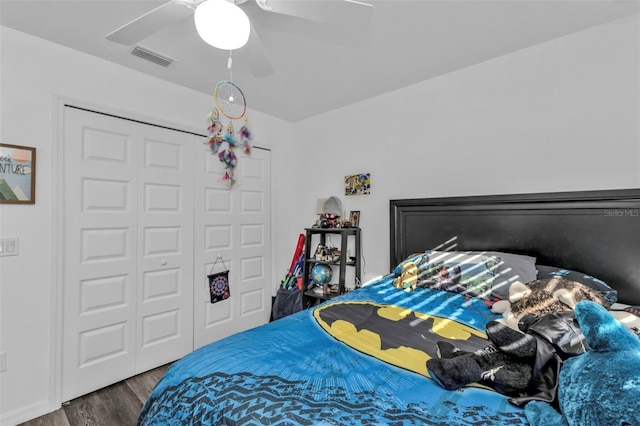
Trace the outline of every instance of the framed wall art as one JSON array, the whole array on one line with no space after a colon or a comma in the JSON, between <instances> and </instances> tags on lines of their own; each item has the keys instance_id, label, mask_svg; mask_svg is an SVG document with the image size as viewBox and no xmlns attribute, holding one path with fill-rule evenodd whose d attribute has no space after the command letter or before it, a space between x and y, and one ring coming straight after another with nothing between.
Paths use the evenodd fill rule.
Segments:
<instances>
[{"instance_id":1,"label":"framed wall art","mask_svg":"<svg viewBox=\"0 0 640 426\"><path fill-rule=\"evenodd\" d=\"M15 145L3 144L0 143L0 203L13 204L35 204L36 166L36 148Z\"/></svg>"},{"instance_id":2,"label":"framed wall art","mask_svg":"<svg viewBox=\"0 0 640 426\"><path fill-rule=\"evenodd\" d=\"M371 184L371 177L370 173L365 173L363 174L350 175L344 177L345 195L359 195L370 194Z\"/></svg>"}]
</instances>

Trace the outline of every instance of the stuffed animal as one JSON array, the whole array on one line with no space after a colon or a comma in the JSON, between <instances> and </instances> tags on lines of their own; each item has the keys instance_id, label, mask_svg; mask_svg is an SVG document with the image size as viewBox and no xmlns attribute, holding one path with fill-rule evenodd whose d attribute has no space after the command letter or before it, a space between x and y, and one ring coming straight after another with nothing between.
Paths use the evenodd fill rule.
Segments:
<instances>
[{"instance_id":1,"label":"stuffed animal","mask_svg":"<svg viewBox=\"0 0 640 426\"><path fill-rule=\"evenodd\" d=\"M492 308L493 313L500 313L504 316L501 321L515 330L519 329L518 323L526 316L538 317L553 312L572 311L575 304L583 300L591 300L604 306L608 309L610 305L604 298L594 290L583 284L560 277L554 277L533 281L527 284L516 282L509 287L509 301L500 301L495 303Z\"/></svg>"},{"instance_id":2,"label":"stuffed animal","mask_svg":"<svg viewBox=\"0 0 640 426\"><path fill-rule=\"evenodd\" d=\"M427 361L426 366L430 377L439 385L448 390L455 390L472 383L478 383L491 388L502 394L515 397L521 396L529 386L533 376L533 368L536 355L536 342L534 337L515 331L504 325L493 321L488 324L487 329L489 337L493 344L474 352L465 352L446 342L437 342L438 358L432 358Z\"/></svg>"},{"instance_id":3,"label":"stuffed animal","mask_svg":"<svg viewBox=\"0 0 640 426\"><path fill-rule=\"evenodd\" d=\"M426 366L431 378L447 390L454 390L475 382L486 385L503 394L511 397L510 402L521 407L533 398L549 402L555 401L558 372L564 359L583 353L585 349L584 339L577 325L572 310L578 300L593 300L600 304L609 304L593 290L582 284L559 277L533 281L528 284L514 283L509 290L510 307L503 315L503 319L491 321L487 324L486 333L492 345L484 350L466 353L454 349L446 350L438 347L440 356L428 360Z\"/></svg>"},{"instance_id":4,"label":"stuffed animal","mask_svg":"<svg viewBox=\"0 0 640 426\"><path fill-rule=\"evenodd\" d=\"M588 300L576 304L575 313L589 347L588 351L565 362L562 367L559 378L558 398L561 414L545 402L533 401L525 406L525 415L532 426L587 425L636 426L640 425L640 339L627 329L601 306Z\"/></svg>"},{"instance_id":5,"label":"stuffed animal","mask_svg":"<svg viewBox=\"0 0 640 426\"><path fill-rule=\"evenodd\" d=\"M402 264L402 270L399 276L398 276L393 280L393 284L396 288L403 289L409 291L413 291L416 287L418 276L419 270L415 263L411 261Z\"/></svg>"}]
</instances>

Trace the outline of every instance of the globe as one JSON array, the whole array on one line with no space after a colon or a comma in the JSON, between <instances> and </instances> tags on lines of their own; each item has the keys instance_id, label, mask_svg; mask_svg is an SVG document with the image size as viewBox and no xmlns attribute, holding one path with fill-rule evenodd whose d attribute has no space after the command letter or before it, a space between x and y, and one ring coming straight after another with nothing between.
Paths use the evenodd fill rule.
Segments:
<instances>
[{"instance_id":1,"label":"globe","mask_svg":"<svg viewBox=\"0 0 640 426\"><path fill-rule=\"evenodd\" d=\"M332 276L332 272L333 272L331 267L325 264L316 264L311 271L311 278L314 283L318 285L328 284L331 280Z\"/></svg>"}]
</instances>

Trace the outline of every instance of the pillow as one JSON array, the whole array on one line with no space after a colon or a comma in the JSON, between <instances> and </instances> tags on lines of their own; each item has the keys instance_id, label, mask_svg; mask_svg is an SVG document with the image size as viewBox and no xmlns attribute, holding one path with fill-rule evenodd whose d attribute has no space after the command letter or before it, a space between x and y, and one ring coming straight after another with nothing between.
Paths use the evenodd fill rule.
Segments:
<instances>
[{"instance_id":1,"label":"pillow","mask_svg":"<svg viewBox=\"0 0 640 426\"><path fill-rule=\"evenodd\" d=\"M458 264L482 264L487 265L491 259L490 269L493 279L484 283L481 289L477 289L466 293L475 297L508 299L509 286L516 281L526 283L536 279L536 257L496 251L470 251L460 252L452 251L448 252L428 251L424 253L412 254L395 268L393 272L395 277L400 276L406 263L411 262L417 266L419 271L419 285L437 286L434 279L428 280L434 275L433 262L443 260L451 270ZM460 280L465 282L462 289L458 286L445 286L448 291L454 291L463 293L471 287L469 283L479 280L476 276L475 280L468 277ZM490 294L484 294L489 286L491 287ZM472 269L469 273L478 272L480 269ZM436 256L442 256L441 260ZM463 268L468 270L469 266Z\"/></svg>"},{"instance_id":2,"label":"pillow","mask_svg":"<svg viewBox=\"0 0 640 426\"><path fill-rule=\"evenodd\" d=\"M495 256L490 256L479 252L429 251L413 259L418 269L418 277L417 286L428 287L452 292L461 293L467 296L477 298L491 298L496 268L501 260Z\"/></svg>"},{"instance_id":3,"label":"pillow","mask_svg":"<svg viewBox=\"0 0 640 426\"><path fill-rule=\"evenodd\" d=\"M543 279L557 276L586 285L602 296L608 303L612 304L617 301L617 291L612 288L605 282L597 278L591 276L584 273L567 269L556 267L541 265L536 265L537 271L537 279Z\"/></svg>"},{"instance_id":4,"label":"pillow","mask_svg":"<svg viewBox=\"0 0 640 426\"><path fill-rule=\"evenodd\" d=\"M410 262L414 263L417 266L428 260L428 256L424 253L416 253L418 254L413 254L409 256L396 266L392 272L393 276L396 277L400 276L402 273L406 264Z\"/></svg>"},{"instance_id":5,"label":"pillow","mask_svg":"<svg viewBox=\"0 0 640 426\"><path fill-rule=\"evenodd\" d=\"M513 282L518 281L525 283L535 280L537 277L536 258L531 256L502 252L488 251L486 252L480 252L490 256L494 256L500 258L501 262L495 270L496 274L492 292L493 296L503 300L509 300L509 288Z\"/></svg>"}]
</instances>

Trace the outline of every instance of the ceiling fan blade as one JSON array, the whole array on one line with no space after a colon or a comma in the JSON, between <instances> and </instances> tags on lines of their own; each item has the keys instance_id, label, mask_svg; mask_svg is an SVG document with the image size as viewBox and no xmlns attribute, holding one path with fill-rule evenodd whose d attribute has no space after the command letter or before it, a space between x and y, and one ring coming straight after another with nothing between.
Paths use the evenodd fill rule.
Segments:
<instances>
[{"instance_id":1,"label":"ceiling fan blade","mask_svg":"<svg viewBox=\"0 0 640 426\"><path fill-rule=\"evenodd\" d=\"M193 14L193 9L189 6L189 2L177 0L172 0L150 11L106 35L107 39L117 43L128 45L132 45L156 32L166 26Z\"/></svg>"},{"instance_id":2,"label":"ceiling fan blade","mask_svg":"<svg viewBox=\"0 0 640 426\"><path fill-rule=\"evenodd\" d=\"M270 62L263 44L253 24L251 24L251 32L247 47L249 55L249 67L253 76L259 78L273 74L274 70Z\"/></svg>"},{"instance_id":3,"label":"ceiling fan blade","mask_svg":"<svg viewBox=\"0 0 640 426\"><path fill-rule=\"evenodd\" d=\"M256 2L263 10L328 24L345 25L356 25L369 24L372 18L374 9L373 5L355 0L333 0L329 1L325 0L256 0Z\"/></svg>"}]
</instances>

